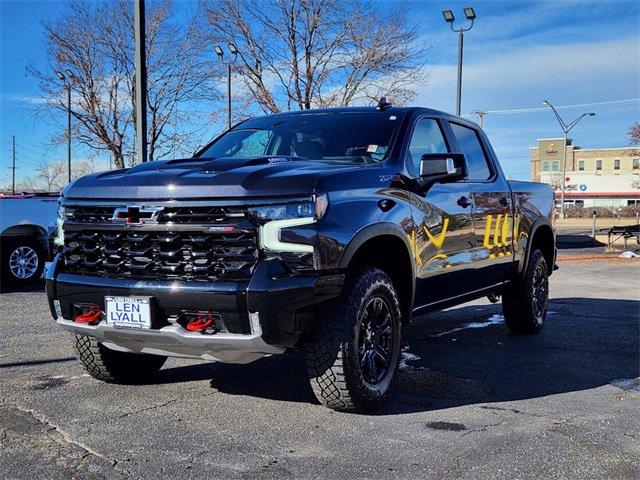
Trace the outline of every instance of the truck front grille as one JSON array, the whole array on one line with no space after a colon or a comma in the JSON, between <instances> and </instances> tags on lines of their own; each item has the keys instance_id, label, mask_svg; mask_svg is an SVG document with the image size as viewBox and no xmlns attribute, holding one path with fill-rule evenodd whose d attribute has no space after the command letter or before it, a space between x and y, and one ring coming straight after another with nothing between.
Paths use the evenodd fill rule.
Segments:
<instances>
[{"instance_id":1,"label":"truck front grille","mask_svg":"<svg viewBox=\"0 0 640 480\"><path fill-rule=\"evenodd\" d=\"M141 231L89 229L75 231L65 231L64 262L64 270L71 273L109 276L114 277L197 280L209 281L216 280L241 280L250 278L258 258L257 240L255 231L239 231L224 233L165 231Z\"/></svg>"},{"instance_id":2,"label":"truck front grille","mask_svg":"<svg viewBox=\"0 0 640 480\"><path fill-rule=\"evenodd\" d=\"M245 217L245 210L241 207L167 207L162 210L157 220L157 224L201 224L205 225L210 224L234 222L238 219ZM108 223L112 221L116 207L110 206L75 206L77 207L66 207L66 220L76 223Z\"/></svg>"}]
</instances>

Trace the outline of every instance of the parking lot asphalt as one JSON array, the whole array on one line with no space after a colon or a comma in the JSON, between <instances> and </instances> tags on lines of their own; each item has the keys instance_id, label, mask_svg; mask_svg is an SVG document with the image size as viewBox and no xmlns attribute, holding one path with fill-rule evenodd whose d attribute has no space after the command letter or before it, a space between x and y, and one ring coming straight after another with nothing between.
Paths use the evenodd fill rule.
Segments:
<instances>
[{"instance_id":1,"label":"parking lot asphalt","mask_svg":"<svg viewBox=\"0 0 640 480\"><path fill-rule=\"evenodd\" d=\"M57 328L50 316L41 283L28 290L0 294L0 478L422 478L636 478L640 477L639 301L640 265L636 260L601 260L560 262L560 269L552 276L550 312L544 331L534 336L512 336L502 323L500 306L483 300L415 319L406 332L402 366L394 391L383 408L371 416L331 412L316 402L307 383L303 362L295 355L271 357L243 366L170 359L152 385L124 386L100 383L86 375L73 357L70 336Z\"/></svg>"}]
</instances>

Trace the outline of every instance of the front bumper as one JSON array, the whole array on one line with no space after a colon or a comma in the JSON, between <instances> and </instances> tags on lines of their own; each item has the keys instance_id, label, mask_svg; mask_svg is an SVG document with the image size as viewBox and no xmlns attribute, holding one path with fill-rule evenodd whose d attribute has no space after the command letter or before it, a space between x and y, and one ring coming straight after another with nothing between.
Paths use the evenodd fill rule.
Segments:
<instances>
[{"instance_id":1,"label":"front bumper","mask_svg":"<svg viewBox=\"0 0 640 480\"><path fill-rule=\"evenodd\" d=\"M103 322L93 326L59 318L57 322L62 328L75 334L81 334L94 337L104 344L108 348L119 351L182 357L199 358L230 363L248 363L267 355L283 353L285 348L268 345L259 334L239 334L219 333L212 335L205 335L189 332L178 325L170 325L158 329L146 330L120 329L107 325Z\"/></svg>"},{"instance_id":2,"label":"front bumper","mask_svg":"<svg viewBox=\"0 0 640 480\"><path fill-rule=\"evenodd\" d=\"M247 363L265 355L280 353L291 347L296 347L312 326L313 308L340 295L344 279L344 274L332 272L301 274L293 274L285 269L278 259L263 260L257 264L251 280L243 282L179 282L168 280L144 280L95 277L59 272L60 257L56 256L46 274L46 289L52 314L62 328L71 332L95 337L111 349L174 356L186 356L235 363ZM80 305L95 304L104 309L104 296L145 296L154 298L154 328L147 330L118 329L108 325L103 321L94 326L73 322ZM189 332L174 320L183 312L195 310L213 311L220 315L222 331L211 335ZM58 315L54 302L59 302Z\"/></svg>"}]
</instances>

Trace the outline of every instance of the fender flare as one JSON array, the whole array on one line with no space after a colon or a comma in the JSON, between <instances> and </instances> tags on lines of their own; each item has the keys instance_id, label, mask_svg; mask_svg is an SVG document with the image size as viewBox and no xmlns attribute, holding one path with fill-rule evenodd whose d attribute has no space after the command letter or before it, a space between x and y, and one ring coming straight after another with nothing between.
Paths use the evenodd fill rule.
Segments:
<instances>
[{"instance_id":1,"label":"fender flare","mask_svg":"<svg viewBox=\"0 0 640 480\"><path fill-rule=\"evenodd\" d=\"M35 239L48 254L49 250L48 239L48 231L39 225L27 223L29 224L21 224L12 226L7 228L1 232L0 236L3 240L13 238L26 237Z\"/></svg>"},{"instance_id":2,"label":"fender flare","mask_svg":"<svg viewBox=\"0 0 640 480\"><path fill-rule=\"evenodd\" d=\"M339 264L338 268L342 269L346 269L360 247L369 240L382 236L392 236L401 240L405 246L407 255L409 256L409 260L411 271L411 290L409 298L409 304L408 313L412 310L415 297L416 273L415 263L411 251L406 232L399 226L393 223L387 222L381 222L364 227L356 233L346 247Z\"/></svg>"},{"instance_id":3,"label":"fender flare","mask_svg":"<svg viewBox=\"0 0 640 480\"><path fill-rule=\"evenodd\" d=\"M525 252L524 259L519 268L517 273L520 278L527 269L531 253L532 241L535 235L539 228L545 226L549 227L553 235L554 239L554 250L553 254L555 263L555 233L551 221L546 217L540 217L534 221L530 229ZM549 267L552 272L555 265L550 265Z\"/></svg>"}]
</instances>

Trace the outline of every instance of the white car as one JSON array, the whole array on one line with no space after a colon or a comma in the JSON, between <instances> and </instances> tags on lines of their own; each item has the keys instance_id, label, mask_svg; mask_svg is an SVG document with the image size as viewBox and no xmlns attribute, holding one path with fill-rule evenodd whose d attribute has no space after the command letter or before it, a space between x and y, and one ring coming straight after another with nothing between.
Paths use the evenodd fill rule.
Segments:
<instances>
[{"instance_id":1,"label":"white car","mask_svg":"<svg viewBox=\"0 0 640 480\"><path fill-rule=\"evenodd\" d=\"M49 259L52 249L50 245L51 231L51 226L55 225L59 193L47 193L45 194L26 194L6 196L0 196L0 271L3 283L20 284L26 284L36 281L41 277L45 263Z\"/></svg>"}]
</instances>

